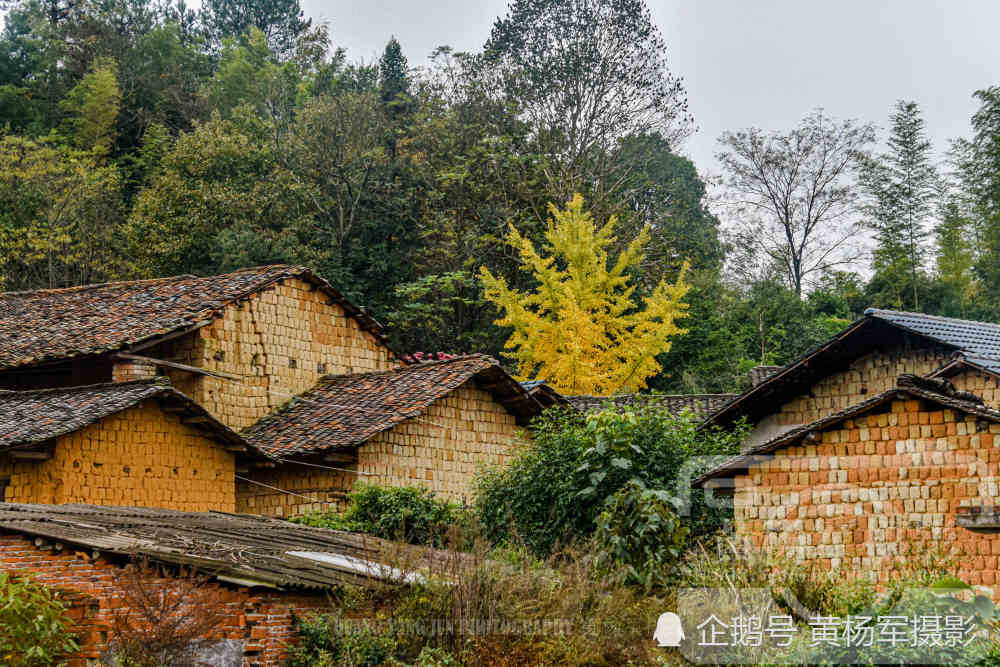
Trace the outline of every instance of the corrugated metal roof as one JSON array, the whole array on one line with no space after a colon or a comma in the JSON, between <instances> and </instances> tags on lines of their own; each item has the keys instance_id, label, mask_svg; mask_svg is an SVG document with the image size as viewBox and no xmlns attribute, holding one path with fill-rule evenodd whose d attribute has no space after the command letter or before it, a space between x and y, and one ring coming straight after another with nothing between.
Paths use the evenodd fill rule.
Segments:
<instances>
[{"instance_id":1,"label":"corrugated metal roof","mask_svg":"<svg viewBox=\"0 0 1000 667\"><path fill-rule=\"evenodd\" d=\"M454 559L456 555L448 552L397 544L365 535L310 527L272 518L216 512L199 513L150 508L0 503L0 532L10 532L43 539L52 544L64 544L128 558L145 557L155 562L193 568L224 581L242 581L284 588L326 589L347 583L366 585L374 580L415 581L413 572L403 572L384 564L389 555L405 556L406 562L417 568Z\"/></svg>"}]
</instances>

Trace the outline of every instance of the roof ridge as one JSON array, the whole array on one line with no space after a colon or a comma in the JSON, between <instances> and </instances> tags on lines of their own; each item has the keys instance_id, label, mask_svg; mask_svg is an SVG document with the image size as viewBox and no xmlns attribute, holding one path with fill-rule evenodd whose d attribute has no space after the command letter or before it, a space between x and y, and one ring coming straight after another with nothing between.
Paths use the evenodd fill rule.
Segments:
<instances>
[{"instance_id":1,"label":"roof ridge","mask_svg":"<svg viewBox=\"0 0 1000 667\"><path fill-rule=\"evenodd\" d=\"M810 431L829 428L862 414L897 397L900 392L916 397L934 401L943 406L965 410L970 414L989 417L1000 423L1000 411L986 405L978 395L959 391L948 393L933 388L952 384L910 374L901 374L897 379L897 386L886 390L859 402L802 425L796 426L764 442L739 453L699 476L692 482L692 486L699 486L709 479L719 476L740 463L757 456L769 454L790 445Z\"/></svg>"},{"instance_id":2,"label":"roof ridge","mask_svg":"<svg viewBox=\"0 0 1000 667\"><path fill-rule=\"evenodd\" d=\"M359 373L333 374L327 374L322 376L318 379L317 384L327 381L348 378L357 378L375 376L380 376L419 369L478 358L484 359L499 365L499 361L488 355L481 353L472 353L466 355L445 359L434 360L425 362L413 363L379 371L367 371Z\"/></svg>"},{"instance_id":3,"label":"roof ridge","mask_svg":"<svg viewBox=\"0 0 1000 667\"><path fill-rule=\"evenodd\" d=\"M110 281L55 288L44 288L32 290L22 290L6 292L0 292L0 298L11 296L52 294L82 292L87 290L129 285L149 285L157 283L167 283L181 280L206 279L272 269L282 268L287 270L310 271L306 268L294 265L282 264L272 264L249 267L243 267L230 271L206 275L186 274L142 279Z\"/></svg>"},{"instance_id":4,"label":"roof ridge","mask_svg":"<svg viewBox=\"0 0 1000 667\"><path fill-rule=\"evenodd\" d=\"M890 313L899 315L916 317L941 321L946 322L959 323L982 326L983 325L1000 329L1000 323L978 320L973 320L936 315L929 314L910 311L900 311L888 309L881 309L870 307L865 310L863 314L866 316L874 316L878 317L878 313Z\"/></svg>"}]
</instances>

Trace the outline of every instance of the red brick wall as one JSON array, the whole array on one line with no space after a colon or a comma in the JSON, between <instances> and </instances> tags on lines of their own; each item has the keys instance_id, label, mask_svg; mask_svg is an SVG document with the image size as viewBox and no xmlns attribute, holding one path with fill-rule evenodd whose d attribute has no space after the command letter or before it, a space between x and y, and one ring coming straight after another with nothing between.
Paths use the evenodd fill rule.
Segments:
<instances>
[{"instance_id":1,"label":"red brick wall","mask_svg":"<svg viewBox=\"0 0 1000 667\"><path fill-rule=\"evenodd\" d=\"M898 400L823 432L818 443L803 442L778 450L770 460L750 467L747 474L735 477L734 512L737 532L759 547L773 548L829 569L838 568L846 574L886 575L889 564L909 551L926 554L930 549L953 549L955 573L972 585L997 585L1000 568L1000 535L977 534L958 526L955 518L960 508L1000 505L1000 424L988 423L929 402L914 400Z\"/></svg>"},{"instance_id":2,"label":"red brick wall","mask_svg":"<svg viewBox=\"0 0 1000 667\"><path fill-rule=\"evenodd\" d=\"M121 606L121 589L114 575L120 566L103 558L91 561L89 553L75 551L69 547L59 554L36 547L32 540L16 534L0 533L0 570L30 577L33 581L53 587L70 594L68 601L71 605L70 615L80 636L81 651L70 660L69 667L83 667L99 657L113 639L111 632L112 607ZM285 646L295 638L292 613L300 615L328 608L326 594L289 593L206 584L218 590L227 610L227 620L212 639L234 639L244 641L244 665L266 667L281 665L286 655ZM176 583L171 578L152 577L154 583L168 588Z\"/></svg>"}]
</instances>

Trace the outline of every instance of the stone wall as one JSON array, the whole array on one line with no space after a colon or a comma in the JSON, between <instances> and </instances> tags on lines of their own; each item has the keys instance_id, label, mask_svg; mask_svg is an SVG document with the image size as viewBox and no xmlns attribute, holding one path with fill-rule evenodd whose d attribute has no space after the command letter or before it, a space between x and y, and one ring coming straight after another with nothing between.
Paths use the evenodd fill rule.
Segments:
<instances>
[{"instance_id":1,"label":"stone wall","mask_svg":"<svg viewBox=\"0 0 1000 667\"><path fill-rule=\"evenodd\" d=\"M57 589L69 607L68 615L73 620L73 629L79 636L80 650L66 661L69 667L87 667L98 664L114 639L112 619L115 611L123 608L123 588L129 581L116 576L120 566L101 557L93 559L90 552L75 551L69 544L59 553L36 547L30 539L11 533L0 533L0 571L14 575L27 575L34 581ZM293 614L302 615L326 609L329 605L325 594L290 593L204 584L218 594L218 601L225 611L225 620L209 638L234 642L245 666L274 667L283 664L287 654L287 645L296 638ZM177 582L168 572L165 576L148 576L145 582L151 592L176 586Z\"/></svg>"},{"instance_id":2,"label":"stone wall","mask_svg":"<svg viewBox=\"0 0 1000 667\"><path fill-rule=\"evenodd\" d=\"M13 461L6 457L0 463L0 479L8 480L4 495L6 502L57 504L66 503L152 507L190 511L235 511L235 457L222 446L193 427L181 423L178 416L164 412L156 401L148 402L108 417L78 431L56 439L50 459L38 461Z\"/></svg>"},{"instance_id":3,"label":"stone wall","mask_svg":"<svg viewBox=\"0 0 1000 667\"><path fill-rule=\"evenodd\" d=\"M358 449L356 468L362 475L316 468L290 463L277 469L253 472L254 480L308 497L292 496L244 482L238 484L238 511L276 516L290 516L309 511L337 509L341 506L344 495L358 479L385 486L424 486L436 492L440 497L460 502L471 502L474 476L482 465L505 465L523 443L524 435L512 416L487 393L470 381L430 405L422 416L408 420L374 437ZM345 467L345 464L327 463L330 467Z\"/></svg>"},{"instance_id":4,"label":"stone wall","mask_svg":"<svg viewBox=\"0 0 1000 667\"><path fill-rule=\"evenodd\" d=\"M755 546L781 549L801 560L815 562L826 569L842 567L848 573L879 573L885 578L888 560L914 549L923 552L942 547L956 550L956 574L971 584L997 584L1000 535L977 535L955 525L959 507L988 506L1000 502L998 483L1000 424L987 423L925 401L896 400L890 404L824 432L818 443L782 448L769 461L753 466L735 479L734 508L736 531Z\"/></svg>"},{"instance_id":5,"label":"stone wall","mask_svg":"<svg viewBox=\"0 0 1000 667\"><path fill-rule=\"evenodd\" d=\"M183 337L165 343L141 354L237 376L240 381L205 376L174 369L162 369L180 391L192 398L224 423L237 430L250 425L296 395L312 387L321 375L346 374L389 369L397 365L392 352L366 331L337 304L329 304L330 297L303 280L290 279L281 284L258 292L239 305L231 305L212 324Z\"/></svg>"},{"instance_id":6,"label":"stone wall","mask_svg":"<svg viewBox=\"0 0 1000 667\"><path fill-rule=\"evenodd\" d=\"M760 420L751 431L745 445L751 447L767 441L794 426L807 424L840 410L847 408L895 386L898 376L906 373L925 375L939 368L949 360L950 352L942 349L900 346L887 351L875 351L860 357L852 362L846 369L834 372L815 383L809 391L780 405L776 412Z\"/></svg>"}]
</instances>

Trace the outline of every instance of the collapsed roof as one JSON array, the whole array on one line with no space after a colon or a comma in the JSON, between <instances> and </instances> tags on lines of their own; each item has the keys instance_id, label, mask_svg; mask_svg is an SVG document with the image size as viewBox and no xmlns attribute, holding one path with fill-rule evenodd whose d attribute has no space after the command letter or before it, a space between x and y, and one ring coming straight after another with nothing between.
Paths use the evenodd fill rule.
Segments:
<instances>
[{"instance_id":1,"label":"collapsed roof","mask_svg":"<svg viewBox=\"0 0 1000 667\"><path fill-rule=\"evenodd\" d=\"M421 580L421 575L385 564L394 556L402 556L415 568L453 561L457 555L424 548L396 544L365 535L305 526L278 519L218 512L196 513L162 509L84 505L55 505L0 503L0 530L36 538L35 544L59 551L69 546L127 559L145 558L154 563L195 569L219 581L242 586L258 586L287 589L328 589L347 583L369 585L380 579L403 584Z\"/></svg>"}]
</instances>

